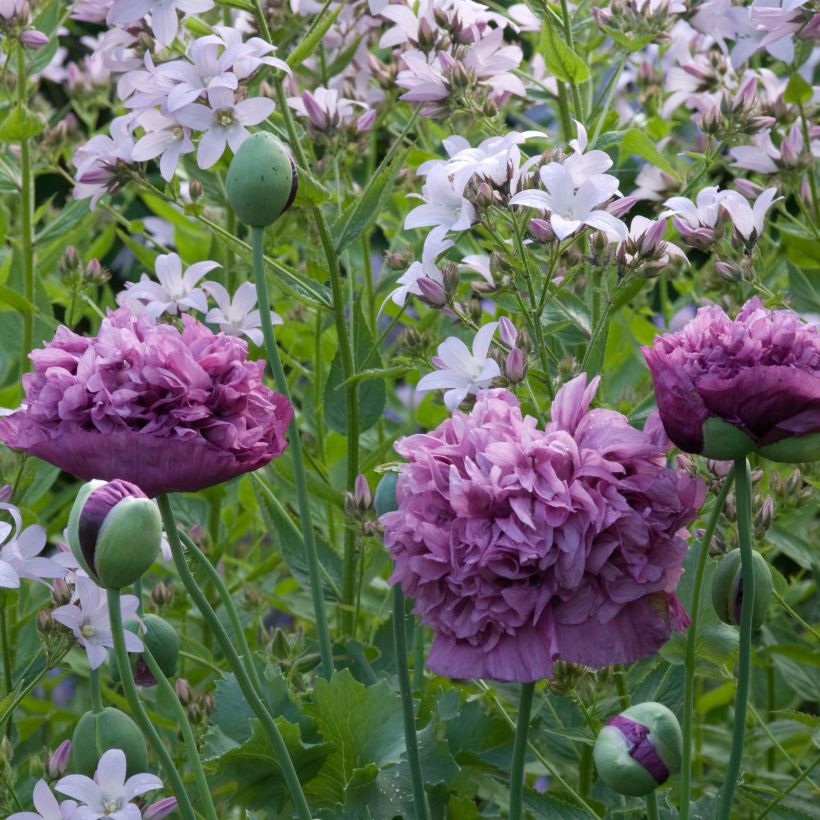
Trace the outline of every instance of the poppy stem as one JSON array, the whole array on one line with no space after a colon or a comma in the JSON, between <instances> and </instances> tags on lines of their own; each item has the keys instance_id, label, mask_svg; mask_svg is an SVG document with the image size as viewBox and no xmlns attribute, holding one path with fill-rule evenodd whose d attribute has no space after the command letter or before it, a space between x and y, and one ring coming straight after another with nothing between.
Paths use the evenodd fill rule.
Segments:
<instances>
[{"instance_id":1,"label":"poppy stem","mask_svg":"<svg viewBox=\"0 0 820 820\"><path fill-rule=\"evenodd\" d=\"M93 712L97 714L101 712L103 708L100 685L100 675L98 667L89 670L89 689Z\"/></svg>"},{"instance_id":2,"label":"poppy stem","mask_svg":"<svg viewBox=\"0 0 820 820\"><path fill-rule=\"evenodd\" d=\"M509 812L509 820L521 820L522 814L524 778L524 768L527 746L527 740L535 683L522 683L514 744L511 771Z\"/></svg>"},{"instance_id":3,"label":"poppy stem","mask_svg":"<svg viewBox=\"0 0 820 820\"><path fill-rule=\"evenodd\" d=\"M416 820L428 820L429 813L418 747L412 689L408 663L406 629L405 599L400 584L396 583L392 588L393 606L393 634L404 723L405 744L411 777Z\"/></svg>"},{"instance_id":4,"label":"poppy stem","mask_svg":"<svg viewBox=\"0 0 820 820\"><path fill-rule=\"evenodd\" d=\"M152 747L177 801L180 812L187 820L196 820L196 815L177 769L158 733L141 703L133 675L125 642L119 590L108 589L107 593L108 609L116 659L126 700L133 716Z\"/></svg>"},{"instance_id":5,"label":"poppy stem","mask_svg":"<svg viewBox=\"0 0 820 820\"><path fill-rule=\"evenodd\" d=\"M734 722L731 752L717 809L716 820L730 820L733 798L742 761L746 716L751 674L753 618L755 591L752 544L752 493L750 468L747 458L735 460L735 476L737 507L737 525L741 558L741 570L743 582L743 592L741 608L738 674L734 715Z\"/></svg>"},{"instance_id":6,"label":"poppy stem","mask_svg":"<svg viewBox=\"0 0 820 820\"><path fill-rule=\"evenodd\" d=\"M32 169L30 139L26 136L20 140L21 184L20 211L21 219L21 243L23 274L23 294L27 303L27 309L22 315L22 336L20 370L21 377L29 368L28 356L33 344L34 300L34 241L33 237L34 225L34 178ZM26 108L28 87L25 47L19 42L17 58L18 105L21 111Z\"/></svg>"},{"instance_id":7,"label":"poppy stem","mask_svg":"<svg viewBox=\"0 0 820 820\"><path fill-rule=\"evenodd\" d=\"M259 720L270 742L276 759L284 778L299 820L311 820L312 816L292 760L279 729L251 679L249 673L238 654L229 635L198 585L187 564L169 497L165 493L156 497L176 568L183 584L220 645L228 663L236 678L244 697ZM253 663L253 658L248 658L249 665Z\"/></svg>"},{"instance_id":8,"label":"poppy stem","mask_svg":"<svg viewBox=\"0 0 820 820\"><path fill-rule=\"evenodd\" d=\"M323 676L328 679L333 671L333 659L325 606L323 588L309 503L306 476L299 432L294 409L294 416L289 423L288 434L304 549L309 574L313 607L322 666ZM270 315L270 304L264 270L264 227L251 227L253 259L253 270L262 329L268 361L278 390L290 401L290 391L278 351Z\"/></svg>"},{"instance_id":9,"label":"poppy stem","mask_svg":"<svg viewBox=\"0 0 820 820\"><path fill-rule=\"evenodd\" d=\"M653 790L647 794L645 799L647 812L647 816L648 820L659 820L659 812L656 792Z\"/></svg>"},{"instance_id":10,"label":"poppy stem","mask_svg":"<svg viewBox=\"0 0 820 820\"><path fill-rule=\"evenodd\" d=\"M726 476L713 507L705 529L695 571L690 609L691 622L687 632L684 672L684 690L682 732L682 758L679 815L681 820L688 820L691 795L692 761L692 741L694 718L694 700L697 634L704 574L711 542L726 498L733 484L735 468L733 467Z\"/></svg>"}]
</instances>

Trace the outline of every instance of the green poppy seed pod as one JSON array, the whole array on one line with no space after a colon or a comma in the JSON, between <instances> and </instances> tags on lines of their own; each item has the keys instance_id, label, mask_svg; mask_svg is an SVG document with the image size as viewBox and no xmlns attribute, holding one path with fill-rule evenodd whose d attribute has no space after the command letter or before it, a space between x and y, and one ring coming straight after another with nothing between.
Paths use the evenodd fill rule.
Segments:
<instances>
[{"instance_id":1,"label":"green poppy seed pod","mask_svg":"<svg viewBox=\"0 0 820 820\"><path fill-rule=\"evenodd\" d=\"M72 737L71 756L71 768L74 772L92 777L104 752L114 748L121 749L125 754L127 765L127 776L146 772L148 765L148 754L145 740L137 724L125 713L113 707L105 707L99 713L87 712L80 719L76 726Z\"/></svg>"},{"instance_id":2,"label":"green poppy seed pod","mask_svg":"<svg viewBox=\"0 0 820 820\"><path fill-rule=\"evenodd\" d=\"M165 619L153 614L146 614L142 620L142 629L137 621L128 621L125 625L126 629L140 636L144 645L148 649L166 678L176 676L180 649L180 640L175 630ZM129 655L136 684L142 687L154 686L157 682L141 652ZM109 654L109 667L112 678L117 682L120 678L119 666L114 651Z\"/></svg>"},{"instance_id":3,"label":"green poppy seed pod","mask_svg":"<svg viewBox=\"0 0 820 820\"><path fill-rule=\"evenodd\" d=\"M240 222L253 227L264 227L273 223L292 203L297 192L298 180L295 164L288 152L279 140L269 132L257 132L245 140L237 151L229 167L226 182L228 199Z\"/></svg>"},{"instance_id":4,"label":"green poppy seed pod","mask_svg":"<svg viewBox=\"0 0 820 820\"><path fill-rule=\"evenodd\" d=\"M668 708L658 702L646 702L629 708L609 720L596 738L593 754L597 770L602 780L617 793L632 796L642 796L651 792L680 769L682 746L682 734L677 718Z\"/></svg>"},{"instance_id":5,"label":"green poppy seed pod","mask_svg":"<svg viewBox=\"0 0 820 820\"><path fill-rule=\"evenodd\" d=\"M374 499L374 504L375 510L378 516L398 509L398 504L396 496L396 489L398 477L398 473L392 471L384 474L377 486Z\"/></svg>"},{"instance_id":6,"label":"green poppy seed pod","mask_svg":"<svg viewBox=\"0 0 820 820\"><path fill-rule=\"evenodd\" d=\"M740 625L743 596L743 578L740 549L734 549L726 554L720 561L713 577L711 590L713 606L719 618L727 624ZM753 629L758 629L764 622L772 594L773 582L771 571L764 557L756 551L752 551L753 567L755 586L753 614L752 619Z\"/></svg>"},{"instance_id":7,"label":"green poppy seed pod","mask_svg":"<svg viewBox=\"0 0 820 820\"><path fill-rule=\"evenodd\" d=\"M69 517L68 537L71 550L84 570L102 587L108 589L120 589L133 583L143 575L158 556L162 538L162 522L157 506L134 484L117 479L110 482L92 481L85 484L79 491Z\"/></svg>"}]
</instances>

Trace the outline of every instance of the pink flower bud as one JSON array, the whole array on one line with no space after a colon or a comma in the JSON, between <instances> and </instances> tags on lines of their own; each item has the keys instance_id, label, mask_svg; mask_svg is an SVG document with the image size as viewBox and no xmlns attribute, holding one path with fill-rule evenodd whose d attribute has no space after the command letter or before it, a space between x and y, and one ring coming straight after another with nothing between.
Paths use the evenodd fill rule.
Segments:
<instances>
[{"instance_id":1,"label":"pink flower bud","mask_svg":"<svg viewBox=\"0 0 820 820\"><path fill-rule=\"evenodd\" d=\"M637 197L631 196L626 196L615 200L605 207L610 214L619 217L627 213L637 201Z\"/></svg>"},{"instance_id":2,"label":"pink flower bud","mask_svg":"<svg viewBox=\"0 0 820 820\"><path fill-rule=\"evenodd\" d=\"M735 186L741 194L742 194L748 199L756 199L759 194L762 193L763 188L756 184L745 179L739 178L735 180Z\"/></svg>"},{"instance_id":3,"label":"pink flower bud","mask_svg":"<svg viewBox=\"0 0 820 820\"><path fill-rule=\"evenodd\" d=\"M651 255L658 249L663 239L667 224L666 219L660 219L652 224L640 238L640 250L645 255Z\"/></svg>"},{"instance_id":4,"label":"pink flower bud","mask_svg":"<svg viewBox=\"0 0 820 820\"><path fill-rule=\"evenodd\" d=\"M686 221L677 218L673 218L673 223L679 232L684 241L688 244L700 248L705 248L711 245L715 240L715 234L712 228L701 226L695 229L691 228Z\"/></svg>"},{"instance_id":5,"label":"pink flower bud","mask_svg":"<svg viewBox=\"0 0 820 820\"><path fill-rule=\"evenodd\" d=\"M526 375L527 367L527 362L523 352L517 348L513 348L507 356L504 367L504 374L510 382L515 383L522 381Z\"/></svg>"},{"instance_id":6,"label":"pink flower bud","mask_svg":"<svg viewBox=\"0 0 820 820\"><path fill-rule=\"evenodd\" d=\"M54 779L62 777L65 773L67 769L72 747L72 740L64 740L53 753L48 756L45 765L45 771L49 778Z\"/></svg>"},{"instance_id":7,"label":"pink flower bud","mask_svg":"<svg viewBox=\"0 0 820 820\"><path fill-rule=\"evenodd\" d=\"M423 299L429 304L435 307L441 307L445 305L447 301L447 297L442 285L426 277L423 277L418 280L417 284Z\"/></svg>"},{"instance_id":8,"label":"pink flower bud","mask_svg":"<svg viewBox=\"0 0 820 820\"><path fill-rule=\"evenodd\" d=\"M302 93L302 100L310 122L313 126L320 130L325 130L329 124L329 119L326 111L320 107L313 96L308 90Z\"/></svg>"},{"instance_id":9,"label":"pink flower bud","mask_svg":"<svg viewBox=\"0 0 820 820\"><path fill-rule=\"evenodd\" d=\"M756 91L757 79L756 75L750 75L746 81L745 80L736 94L734 101L736 105L741 105L749 108L753 107L756 101L757 97Z\"/></svg>"},{"instance_id":10,"label":"pink flower bud","mask_svg":"<svg viewBox=\"0 0 820 820\"><path fill-rule=\"evenodd\" d=\"M365 133L371 130L376 119L376 110L371 109L359 117L356 121L356 129L357 133Z\"/></svg>"},{"instance_id":11,"label":"pink flower bud","mask_svg":"<svg viewBox=\"0 0 820 820\"><path fill-rule=\"evenodd\" d=\"M142 813L143 820L161 820L177 808L177 799L174 797L166 797L148 806Z\"/></svg>"},{"instance_id":12,"label":"pink flower bud","mask_svg":"<svg viewBox=\"0 0 820 820\"><path fill-rule=\"evenodd\" d=\"M549 222L543 219L535 218L530 221L528 226L529 230L536 240L543 243L549 242L555 238L554 232Z\"/></svg>"},{"instance_id":13,"label":"pink flower bud","mask_svg":"<svg viewBox=\"0 0 820 820\"><path fill-rule=\"evenodd\" d=\"M782 162L787 167L793 167L799 164L804 142L799 128L796 124L791 127L789 134L782 140L780 148Z\"/></svg>"},{"instance_id":14,"label":"pink flower bud","mask_svg":"<svg viewBox=\"0 0 820 820\"><path fill-rule=\"evenodd\" d=\"M510 320L506 317L501 317L499 320L498 330L500 340L507 346L511 348L515 347L518 337L518 331Z\"/></svg>"},{"instance_id":15,"label":"pink flower bud","mask_svg":"<svg viewBox=\"0 0 820 820\"><path fill-rule=\"evenodd\" d=\"M361 510L367 510L372 504L372 493L368 481L364 475L360 474L355 478L354 489L354 500L357 507Z\"/></svg>"},{"instance_id":16,"label":"pink flower bud","mask_svg":"<svg viewBox=\"0 0 820 820\"><path fill-rule=\"evenodd\" d=\"M7 484L0 486L0 502L4 502L8 501L11 497L12 493L12 486Z\"/></svg>"},{"instance_id":17,"label":"pink flower bud","mask_svg":"<svg viewBox=\"0 0 820 820\"><path fill-rule=\"evenodd\" d=\"M48 44L49 40L47 35L35 29L29 29L21 33L19 38L22 45L27 49L36 50L41 48Z\"/></svg>"}]
</instances>

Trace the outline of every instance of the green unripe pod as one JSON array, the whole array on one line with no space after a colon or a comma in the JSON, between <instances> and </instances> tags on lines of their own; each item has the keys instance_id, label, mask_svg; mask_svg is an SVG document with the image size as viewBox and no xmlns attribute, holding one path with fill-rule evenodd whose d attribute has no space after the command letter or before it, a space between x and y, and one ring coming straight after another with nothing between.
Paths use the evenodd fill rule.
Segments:
<instances>
[{"instance_id":1,"label":"green unripe pod","mask_svg":"<svg viewBox=\"0 0 820 820\"><path fill-rule=\"evenodd\" d=\"M145 772L148 766L148 755L146 743L142 733L137 725L128 715L113 707L105 707L99 713L87 712L80 719L76 726L72 737L71 758L71 769L78 773L93 777L98 765L100 757L109 749L121 749L125 754L127 765L127 776Z\"/></svg>"},{"instance_id":2,"label":"green unripe pod","mask_svg":"<svg viewBox=\"0 0 820 820\"><path fill-rule=\"evenodd\" d=\"M396 494L396 490L398 478L398 473L392 471L384 474L377 486L374 498L374 506L376 513L380 516L384 514L398 509L398 504Z\"/></svg>"},{"instance_id":3,"label":"green unripe pod","mask_svg":"<svg viewBox=\"0 0 820 820\"><path fill-rule=\"evenodd\" d=\"M297 172L291 156L279 140L269 132L257 132L246 139L238 149L229 167L226 182L228 199L240 222L253 227L265 227L273 223L293 203L298 185Z\"/></svg>"},{"instance_id":4,"label":"green unripe pod","mask_svg":"<svg viewBox=\"0 0 820 820\"><path fill-rule=\"evenodd\" d=\"M743 581L741 553L738 548L727 553L720 561L713 577L711 590L713 606L719 618L727 624L740 625L743 596ZM752 558L755 587L752 621L753 629L758 629L764 622L772 594L773 582L771 571L764 557L756 551L752 551Z\"/></svg>"},{"instance_id":5,"label":"green unripe pod","mask_svg":"<svg viewBox=\"0 0 820 820\"><path fill-rule=\"evenodd\" d=\"M158 507L136 485L117 479L111 482L91 481L81 487L71 511L68 524L69 546L82 567L97 584L106 589L121 589L132 584L144 574L157 558L162 540L162 524Z\"/></svg>"},{"instance_id":6,"label":"green unripe pod","mask_svg":"<svg viewBox=\"0 0 820 820\"><path fill-rule=\"evenodd\" d=\"M682 734L677 718L665 705L655 702L646 702L629 708L609 720L596 738L593 754L597 770L602 780L617 793L633 796L642 796L648 794L680 770L682 747Z\"/></svg>"},{"instance_id":7,"label":"green unripe pod","mask_svg":"<svg viewBox=\"0 0 820 820\"><path fill-rule=\"evenodd\" d=\"M124 625L126 629L140 636L144 645L149 651L166 677L173 677L177 674L180 646L179 638L174 628L165 619L153 614L147 614L142 619L143 631L137 621L129 621ZM142 653L129 654L135 683L143 687L149 687L156 684L156 680L144 658ZM117 682L120 678L120 671L114 651L109 654L109 667L112 678Z\"/></svg>"}]
</instances>

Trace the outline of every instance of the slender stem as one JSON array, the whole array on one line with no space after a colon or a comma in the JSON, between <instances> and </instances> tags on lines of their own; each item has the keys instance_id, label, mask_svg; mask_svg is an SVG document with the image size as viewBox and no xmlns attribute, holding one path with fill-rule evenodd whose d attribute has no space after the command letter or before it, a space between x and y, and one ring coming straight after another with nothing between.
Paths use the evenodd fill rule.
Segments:
<instances>
[{"instance_id":1,"label":"slender stem","mask_svg":"<svg viewBox=\"0 0 820 820\"><path fill-rule=\"evenodd\" d=\"M414 707L407 652L406 633L405 599L400 585L396 583L392 588L393 606L393 634L404 723L405 742L408 764L410 769L416 820L426 820L430 817L425 789L418 746L415 721Z\"/></svg>"},{"instance_id":2,"label":"slender stem","mask_svg":"<svg viewBox=\"0 0 820 820\"><path fill-rule=\"evenodd\" d=\"M21 245L23 261L23 276L24 296L30 305L34 305L33 210L34 184L31 163L30 143L27 137L20 141L21 171ZM23 326L20 371L21 376L28 370L28 356L33 344L33 312L24 312L22 318ZM21 109L27 104L27 78L24 46L18 43L17 73L18 95L18 103Z\"/></svg>"},{"instance_id":3,"label":"slender stem","mask_svg":"<svg viewBox=\"0 0 820 820\"><path fill-rule=\"evenodd\" d=\"M589 143L589 149L594 148L599 137L608 114L617 89L617 85L625 65L627 54L621 54L616 65L607 83L602 100L602 107L596 123L592 138Z\"/></svg>"},{"instance_id":4,"label":"slender stem","mask_svg":"<svg viewBox=\"0 0 820 820\"><path fill-rule=\"evenodd\" d=\"M195 737L186 713L176 694L174 688L165 675L147 646L145 646L142 655L160 690L165 693L166 699L171 703L182 737L186 750L186 759L191 765L204 812L209 820L218 820L209 786L203 770Z\"/></svg>"},{"instance_id":5,"label":"slender stem","mask_svg":"<svg viewBox=\"0 0 820 820\"><path fill-rule=\"evenodd\" d=\"M648 820L659 820L659 812L656 792L653 790L647 794L645 799L646 803L647 814Z\"/></svg>"},{"instance_id":6,"label":"slender stem","mask_svg":"<svg viewBox=\"0 0 820 820\"><path fill-rule=\"evenodd\" d=\"M294 413L289 425L288 434L302 535L310 580L311 592L318 639L324 677L329 678L333 670L332 651L325 608L324 597L307 487L307 483L299 431ZM264 250L263 245L264 229L260 227L251 227L254 276L263 334L267 356L278 390L290 400L290 391L278 351L270 316L270 305L264 271Z\"/></svg>"},{"instance_id":7,"label":"slender stem","mask_svg":"<svg viewBox=\"0 0 820 820\"><path fill-rule=\"evenodd\" d=\"M566 87L562 81L557 80L557 97L559 116L559 120L564 141L569 141L572 137L572 126Z\"/></svg>"},{"instance_id":8,"label":"slender stem","mask_svg":"<svg viewBox=\"0 0 820 820\"><path fill-rule=\"evenodd\" d=\"M767 668L767 717L769 724L773 723L776 718L776 673L774 664L770 656ZM767 767L770 772L774 772L776 764L776 749L773 744L768 750L767 759Z\"/></svg>"},{"instance_id":9,"label":"slender stem","mask_svg":"<svg viewBox=\"0 0 820 820\"><path fill-rule=\"evenodd\" d=\"M747 707L751 675L752 645L752 624L755 590L752 550L752 493L750 468L747 458L735 461L735 474L737 509L737 525L741 558L741 568L743 583L739 647L738 677L736 693L732 746L716 815L716 820L729 820L736 786L742 760Z\"/></svg>"},{"instance_id":10,"label":"slender stem","mask_svg":"<svg viewBox=\"0 0 820 820\"><path fill-rule=\"evenodd\" d=\"M168 782L178 802L178 807L183 816L191 820L196 820L196 816L178 771L148 715L141 703L133 675L125 643L119 590L108 590L108 609L114 645L114 650L126 700L134 718L151 745L162 767Z\"/></svg>"},{"instance_id":11,"label":"slender stem","mask_svg":"<svg viewBox=\"0 0 820 820\"><path fill-rule=\"evenodd\" d=\"M584 744L581 749L579 765L579 793L586 799L590 798L592 787L593 766L592 745Z\"/></svg>"},{"instance_id":12,"label":"slender stem","mask_svg":"<svg viewBox=\"0 0 820 820\"><path fill-rule=\"evenodd\" d=\"M700 610L700 604L704 574L710 546L725 500L732 486L734 477L734 467L725 478L715 502L706 526L694 575L690 614L691 622L687 632L687 637L684 670L684 689L682 734L683 738L679 813L681 820L688 820L691 795L692 753L692 741L694 710L694 699L697 634Z\"/></svg>"},{"instance_id":13,"label":"slender stem","mask_svg":"<svg viewBox=\"0 0 820 820\"><path fill-rule=\"evenodd\" d=\"M626 683L626 672L623 664L618 664L615 670L615 681L620 703L620 708L623 710L629 708L630 700Z\"/></svg>"},{"instance_id":14,"label":"slender stem","mask_svg":"<svg viewBox=\"0 0 820 820\"><path fill-rule=\"evenodd\" d=\"M0 593L2 600L0 603L0 642L2 642L3 680L3 694L6 695L13 690L11 644L8 625L8 614L10 607L6 600L5 596Z\"/></svg>"},{"instance_id":15,"label":"slender stem","mask_svg":"<svg viewBox=\"0 0 820 820\"><path fill-rule=\"evenodd\" d=\"M805 770L796 778L771 802L766 806L762 813L755 818L755 820L762 820L790 793L804 780L807 778L820 761L820 754L813 761L806 770Z\"/></svg>"},{"instance_id":16,"label":"slender stem","mask_svg":"<svg viewBox=\"0 0 820 820\"><path fill-rule=\"evenodd\" d=\"M522 816L524 777L524 768L527 745L527 740L535 683L522 683L514 744L511 771L509 815L509 820L521 820Z\"/></svg>"},{"instance_id":17,"label":"slender stem","mask_svg":"<svg viewBox=\"0 0 820 820\"><path fill-rule=\"evenodd\" d=\"M261 723L272 745L275 757L285 780L299 820L311 820L312 816L292 761L281 734L273 718L261 699L227 632L197 584L187 565L168 495L162 494L157 499L158 504L176 568L185 587L219 643L244 696Z\"/></svg>"},{"instance_id":18,"label":"slender stem","mask_svg":"<svg viewBox=\"0 0 820 820\"><path fill-rule=\"evenodd\" d=\"M99 668L91 668L89 675L89 686L92 709L95 714L101 712L103 708L101 693Z\"/></svg>"},{"instance_id":19,"label":"slender stem","mask_svg":"<svg viewBox=\"0 0 820 820\"><path fill-rule=\"evenodd\" d=\"M413 667L413 685L414 689L419 691L423 689L424 683L425 634L424 626L420 619L416 618L414 626Z\"/></svg>"}]
</instances>

